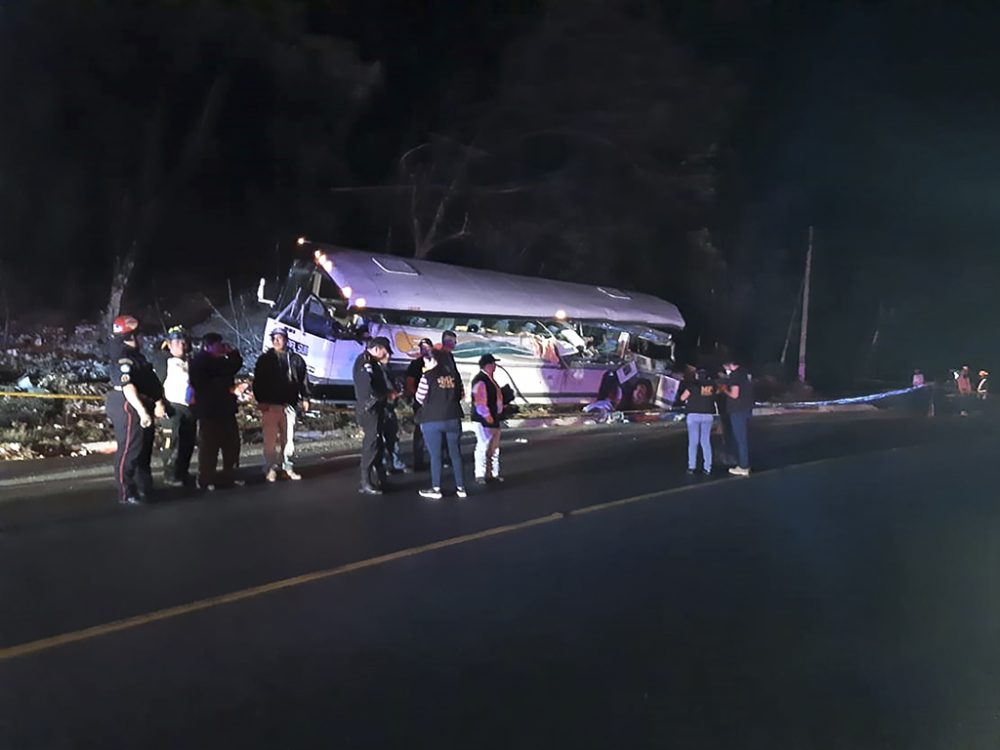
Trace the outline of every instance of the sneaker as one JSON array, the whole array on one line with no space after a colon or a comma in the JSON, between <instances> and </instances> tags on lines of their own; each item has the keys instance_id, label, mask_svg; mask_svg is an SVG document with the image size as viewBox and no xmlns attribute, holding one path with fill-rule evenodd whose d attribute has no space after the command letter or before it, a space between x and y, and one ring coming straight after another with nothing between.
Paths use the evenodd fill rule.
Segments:
<instances>
[{"instance_id":1,"label":"sneaker","mask_svg":"<svg viewBox=\"0 0 1000 750\"><path fill-rule=\"evenodd\" d=\"M712 470L709 466L709 468L705 468L702 473L706 476L711 476L712 472Z\"/></svg>"},{"instance_id":2,"label":"sneaker","mask_svg":"<svg viewBox=\"0 0 1000 750\"><path fill-rule=\"evenodd\" d=\"M434 487L435 488L423 489L418 492L420 496L427 499L438 500L442 499L443 495L440 488Z\"/></svg>"},{"instance_id":3,"label":"sneaker","mask_svg":"<svg viewBox=\"0 0 1000 750\"><path fill-rule=\"evenodd\" d=\"M476 477L474 482L478 485L486 485L488 480L484 477Z\"/></svg>"},{"instance_id":4,"label":"sneaker","mask_svg":"<svg viewBox=\"0 0 1000 750\"><path fill-rule=\"evenodd\" d=\"M359 488L359 493L366 495L381 495L383 494L382 490L371 485L366 484L362 484Z\"/></svg>"},{"instance_id":5,"label":"sneaker","mask_svg":"<svg viewBox=\"0 0 1000 750\"><path fill-rule=\"evenodd\" d=\"M490 481L494 483L504 483L505 479L501 476L496 476L491 478L487 481Z\"/></svg>"},{"instance_id":6,"label":"sneaker","mask_svg":"<svg viewBox=\"0 0 1000 750\"><path fill-rule=\"evenodd\" d=\"M295 481L301 480L302 476L293 470L289 469L284 472L287 479Z\"/></svg>"},{"instance_id":7,"label":"sneaker","mask_svg":"<svg viewBox=\"0 0 1000 750\"><path fill-rule=\"evenodd\" d=\"M123 499L120 498L118 502L122 505L139 505L143 504L141 500L137 497L133 496L129 496Z\"/></svg>"},{"instance_id":8,"label":"sneaker","mask_svg":"<svg viewBox=\"0 0 1000 750\"><path fill-rule=\"evenodd\" d=\"M695 468L689 468L685 470L688 475L693 475L697 472Z\"/></svg>"},{"instance_id":9,"label":"sneaker","mask_svg":"<svg viewBox=\"0 0 1000 750\"><path fill-rule=\"evenodd\" d=\"M464 487L460 487L456 489L456 496L463 499L467 497L467 492Z\"/></svg>"},{"instance_id":10,"label":"sneaker","mask_svg":"<svg viewBox=\"0 0 1000 750\"><path fill-rule=\"evenodd\" d=\"M271 483L277 482L277 474L276 469L272 468L267 471L265 477L265 481Z\"/></svg>"},{"instance_id":11,"label":"sneaker","mask_svg":"<svg viewBox=\"0 0 1000 750\"><path fill-rule=\"evenodd\" d=\"M751 474L749 469L736 466L729 469L730 475L747 477Z\"/></svg>"}]
</instances>

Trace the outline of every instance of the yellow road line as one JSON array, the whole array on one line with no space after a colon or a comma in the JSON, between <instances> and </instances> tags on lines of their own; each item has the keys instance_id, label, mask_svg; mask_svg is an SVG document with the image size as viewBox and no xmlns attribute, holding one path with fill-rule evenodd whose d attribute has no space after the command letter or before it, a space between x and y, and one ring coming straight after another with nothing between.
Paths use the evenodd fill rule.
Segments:
<instances>
[{"instance_id":1,"label":"yellow road line","mask_svg":"<svg viewBox=\"0 0 1000 750\"><path fill-rule=\"evenodd\" d=\"M718 485L718 481L680 486L659 490L561 512L454 537L382 555L233 592L110 622L0 649L0 662L49 650L62 646L220 606L258 597L262 595L420 555L429 552L489 538L571 517L579 516ZM898 447L870 452L825 458L756 473L751 476L759 476L777 471L797 470L859 457L896 451ZM748 483L751 478L730 479L734 485Z\"/></svg>"},{"instance_id":2,"label":"yellow road line","mask_svg":"<svg viewBox=\"0 0 1000 750\"><path fill-rule=\"evenodd\" d=\"M91 627L0 649L0 662L74 643L207 609L256 597L269 593L282 590L411 557L421 554L552 522L563 518L563 514L555 513L550 515L450 538L323 570L292 577L253 587Z\"/></svg>"},{"instance_id":3,"label":"yellow road line","mask_svg":"<svg viewBox=\"0 0 1000 750\"><path fill-rule=\"evenodd\" d=\"M0 662L49 650L62 646L220 606L245 600L282 590L438 550L484 539L548 523L569 517L635 503L707 485L691 485L651 492L561 513L557 513L454 537L327 569L280 580L269 583L160 610L0 649Z\"/></svg>"}]
</instances>

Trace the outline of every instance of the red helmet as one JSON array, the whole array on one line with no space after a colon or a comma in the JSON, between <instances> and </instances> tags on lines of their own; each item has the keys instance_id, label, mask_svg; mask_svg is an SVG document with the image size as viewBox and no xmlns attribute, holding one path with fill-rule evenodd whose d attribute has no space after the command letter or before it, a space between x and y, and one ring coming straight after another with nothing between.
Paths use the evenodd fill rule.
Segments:
<instances>
[{"instance_id":1,"label":"red helmet","mask_svg":"<svg viewBox=\"0 0 1000 750\"><path fill-rule=\"evenodd\" d=\"M113 322L113 334L117 336L124 336L135 332L139 325L139 321L133 317L128 315L119 315Z\"/></svg>"}]
</instances>

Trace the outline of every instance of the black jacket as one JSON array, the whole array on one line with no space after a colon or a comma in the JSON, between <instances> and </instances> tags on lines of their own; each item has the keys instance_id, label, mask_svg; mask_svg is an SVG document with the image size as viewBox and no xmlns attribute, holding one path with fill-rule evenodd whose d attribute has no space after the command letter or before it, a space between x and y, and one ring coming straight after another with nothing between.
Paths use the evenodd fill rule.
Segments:
<instances>
[{"instance_id":1,"label":"black jacket","mask_svg":"<svg viewBox=\"0 0 1000 750\"><path fill-rule=\"evenodd\" d=\"M383 407L389 394L388 382L382 370L380 363L365 350L355 361L352 372L355 392L356 408L362 411L368 411Z\"/></svg>"},{"instance_id":2,"label":"black jacket","mask_svg":"<svg viewBox=\"0 0 1000 750\"><path fill-rule=\"evenodd\" d=\"M163 398L162 384L156 375L153 367L139 349L120 342L112 342L109 353L111 362L110 372L112 386L119 390L130 384L134 385L143 400L153 402Z\"/></svg>"},{"instance_id":3,"label":"black jacket","mask_svg":"<svg viewBox=\"0 0 1000 750\"><path fill-rule=\"evenodd\" d=\"M193 356L189 366L189 376L194 395L194 411L200 419L216 419L235 415L237 411L237 399L233 392L234 378L241 368L243 362L242 357L238 350L234 350L223 356L217 357L201 350Z\"/></svg>"},{"instance_id":4,"label":"black jacket","mask_svg":"<svg viewBox=\"0 0 1000 750\"><path fill-rule=\"evenodd\" d=\"M309 390L306 366L303 358L296 353L286 349L284 358L273 349L269 349L258 358L254 372L253 393L257 401L262 404L296 405L300 399L309 399Z\"/></svg>"}]
</instances>

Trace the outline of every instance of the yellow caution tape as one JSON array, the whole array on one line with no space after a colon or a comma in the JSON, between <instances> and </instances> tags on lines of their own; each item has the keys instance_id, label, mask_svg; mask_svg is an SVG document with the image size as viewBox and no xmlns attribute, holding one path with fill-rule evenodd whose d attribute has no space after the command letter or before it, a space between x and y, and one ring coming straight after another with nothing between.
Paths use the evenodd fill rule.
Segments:
<instances>
[{"instance_id":1,"label":"yellow caution tape","mask_svg":"<svg viewBox=\"0 0 1000 750\"><path fill-rule=\"evenodd\" d=\"M92 395L60 394L29 392L0 391L0 397L25 398L60 399L79 400L103 400L105 397L101 395Z\"/></svg>"}]
</instances>

